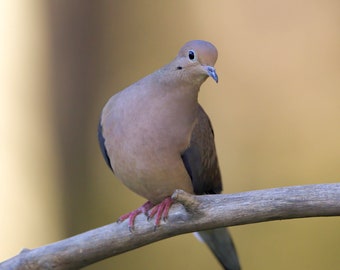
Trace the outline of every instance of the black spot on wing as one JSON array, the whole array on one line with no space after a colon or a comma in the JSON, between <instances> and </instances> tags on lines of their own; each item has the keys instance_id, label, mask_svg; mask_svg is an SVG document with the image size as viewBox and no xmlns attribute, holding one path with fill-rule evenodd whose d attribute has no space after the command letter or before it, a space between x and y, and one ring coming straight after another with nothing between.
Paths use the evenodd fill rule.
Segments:
<instances>
[{"instance_id":1,"label":"black spot on wing","mask_svg":"<svg viewBox=\"0 0 340 270\"><path fill-rule=\"evenodd\" d=\"M106 163L110 168L113 172L113 169L111 165L110 159L107 153L107 151L105 145L105 137L104 139L102 131L101 118L98 125L98 132L97 137L98 135L98 140L101 151L102 154L104 158Z\"/></svg>"}]
</instances>

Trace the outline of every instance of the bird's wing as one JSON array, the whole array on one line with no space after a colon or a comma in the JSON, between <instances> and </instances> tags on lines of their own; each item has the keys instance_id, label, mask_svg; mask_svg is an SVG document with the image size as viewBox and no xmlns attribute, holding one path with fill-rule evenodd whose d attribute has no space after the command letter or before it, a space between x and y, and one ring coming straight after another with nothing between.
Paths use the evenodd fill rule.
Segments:
<instances>
[{"instance_id":1,"label":"bird's wing","mask_svg":"<svg viewBox=\"0 0 340 270\"><path fill-rule=\"evenodd\" d=\"M190 145L182 154L182 159L187 170L191 178L193 185L195 194L217 194L222 192L222 184L214 140L214 135L211 123L208 116L200 105L198 105L198 119L191 136Z\"/></svg>"}]
</instances>

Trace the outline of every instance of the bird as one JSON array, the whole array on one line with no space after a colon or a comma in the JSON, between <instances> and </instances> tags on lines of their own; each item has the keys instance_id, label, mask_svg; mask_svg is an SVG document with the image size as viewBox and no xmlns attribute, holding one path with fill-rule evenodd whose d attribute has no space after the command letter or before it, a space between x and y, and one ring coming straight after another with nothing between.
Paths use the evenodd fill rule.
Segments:
<instances>
[{"instance_id":1,"label":"bird","mask_svg":"<svg viewBox=\"0 0 340 270\"><path fill-rule=\"evenodd\" d=\"M160 226L161 220L167 218L169 210L173 202L171 196L176 189L180 189L192 194L200 195L207 194L219 194L222 190L222 182L214 139L214 133L211 122L207 114L198 102L198 94L201 86L210 76L217 84L218 76L214 66L217 60L218 52L216 48L212 43L202 40L192 40L183 45L176 56L171 62L113 95L107 102L102 110L98 127L98 138L101 151L107 164L117 178L132 191L147 199L147 202L137 209L120 217L120 222L128 219L129 230L133 231L136 216L143 212L149 219L155 217L155 226ZM231 270L241 269L236 250L227 228L219 228L197 232L198 237L207 244L221 264L224 269Z\"/></svg>"}]
</instances>

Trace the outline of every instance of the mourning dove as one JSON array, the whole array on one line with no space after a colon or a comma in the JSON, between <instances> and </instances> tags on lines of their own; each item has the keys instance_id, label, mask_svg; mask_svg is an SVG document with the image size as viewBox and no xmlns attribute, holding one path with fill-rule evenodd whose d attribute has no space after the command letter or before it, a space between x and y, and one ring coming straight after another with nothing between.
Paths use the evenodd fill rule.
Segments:
<instances>
[{"instance_id":1,"label":"mourning dove","mask_svg":"<svg viewBox=\"0 0 340 270\"><path fill-rule=\"evenodd\" d=\"M195 40L187 43L181 48L177 56L172 62L138 81L111 97L104 107L102 112L98 130L98 137L102 152L107 164L121 182L130 189L148 200L145 204L136 210L123 216L119 220L129 219L129 228L133 228L135 217L142 212L151 217L156 216L155 226L159 225L162 217L166 218L172 202L171 196L177 188L193 194L216 194L221 192L222 188L221 178L214 141L214 135L209 118L198 102L198 93L201 85L210 76L218 83L218 77L214 67L218 55L216 47L207 41ZM198 232L202 240L208 245L225 269L233 270L240 269L236 251L228 231L224 228Z\"/></svg>"}]
</instances>

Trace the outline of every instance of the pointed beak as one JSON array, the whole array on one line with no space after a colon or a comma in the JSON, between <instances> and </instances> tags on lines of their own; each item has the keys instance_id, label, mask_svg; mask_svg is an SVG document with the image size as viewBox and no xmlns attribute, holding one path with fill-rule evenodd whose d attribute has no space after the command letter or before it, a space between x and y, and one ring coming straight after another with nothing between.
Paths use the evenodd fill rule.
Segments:
<instances>
[{"instance_id":1,"label":"pointed beak","mask_svg":"<svg viewBox=\"0 0 340 270\"><path fill-rule=\"evenodd\" d=\"M208 75L213 78L216 83L218 83L218 76L214 67L210 66L205 66L205 70L206 69Z\"/></svg>"}]
</instances>

